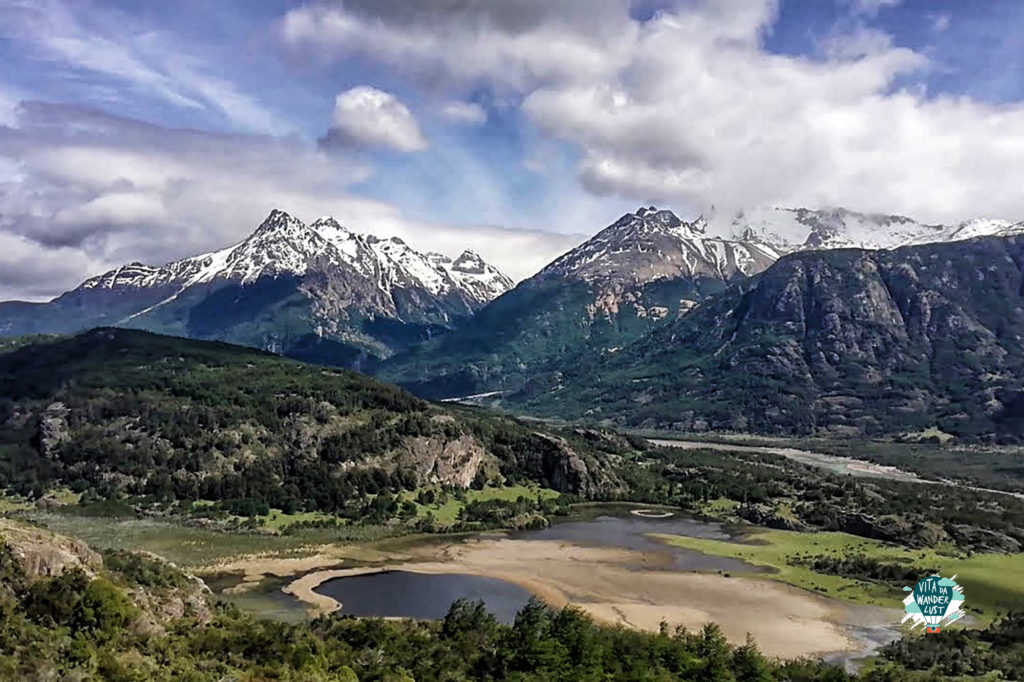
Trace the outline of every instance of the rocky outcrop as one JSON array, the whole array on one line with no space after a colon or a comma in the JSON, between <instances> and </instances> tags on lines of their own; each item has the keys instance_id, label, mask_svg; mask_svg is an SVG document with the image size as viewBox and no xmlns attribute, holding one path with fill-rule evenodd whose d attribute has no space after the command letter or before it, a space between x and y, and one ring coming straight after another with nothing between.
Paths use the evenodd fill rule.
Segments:
<instances>
[{"instance_id":1,"label":"rocky outcrop","mask_svg":"<svg viewBox=\"0 0 1024 682\"><path fill-rule=\"evenodd\" d=\"M40 454L49 458L55 457L61 445L70 440L70 432L67 418L71 411L61 402L54 402L43 411L40 417L38 429L38 442Z\"/></svg>"},{"instance_id":2,"label":"rocky outcrop","mask_svg":"<svg viewBox=\"0 0 1024 682\"><path fill-rule=\"evenodd\" d=\"M621 488L621 483L610 472L610 467L602 467L592 458L583 456L563 437L534 431L529 437L529 442L522 445L518 450L520 454L516 466L547 487L563 492L590 497L604 493L611 493Z\"/></svg>"},{"instance_id":3,"label":"rocky outcrop","mask_svg":"<svg viewBox=\"0 0 1024 682\"><path fill-rule=\"evenodd\" d=\"M795 531L807 530L807 526L798 519L781 515L775 510L767 505L755 504L740 506L736 512L738 517L756 525L777 529Z\"/></svg>"},{"instance_id":4,"label":"rocky outcrop","mask_svg":"<svg viewBox=\"0 0 1024 682\"><path fill-rule=\"evenodd\" d=\"M202 580L181 570L157 556L143 552L140 559L158 566L179 576L175 584L156 587L151 584L139 584L105 565L103 557L81 540L6 519L0 519L0 544L7 546L20 567L20 575L8 575L16 584L0 584L0 592L7 590L15 592L36 581L58 576L69 570L80 569L90 578L102 577L112 580L122 588L140 610L130 627L135 634L158 635L163 634L165 624L184 617L190 617L201 623L209 622L214 617L210 605L211 590Z\"/></svg>"},{"instance_id":5,"label":"rocky outcrop","mask_svg":"<svg viewBox=\"0 0 1024 682\"><path fill-rule=\"evenodd\" d=\"M395 465L401 469L414 472L418 483L464 488L468 488L479 477L487 483L499 478L497 459L491 454L472 436L464 435L451 441L439 436L407 438L395 460Z\"/></svg>"},{"instance_id":6,"label":"rocky outcrop","mask_svg":"<svg viewBox=\"0 0 1024 682\"><path fill-rule=\"evenodd\" d=\"M90 575L95 575L102 566L101 556L83 542L74 538L58 535L46 530L18 523L5 519L0 519L0 539L10 547L15 557L19 560L26 575L30 579L60 575L65 570L76 567L80 568Z\"/></svg>"}]
</instances>

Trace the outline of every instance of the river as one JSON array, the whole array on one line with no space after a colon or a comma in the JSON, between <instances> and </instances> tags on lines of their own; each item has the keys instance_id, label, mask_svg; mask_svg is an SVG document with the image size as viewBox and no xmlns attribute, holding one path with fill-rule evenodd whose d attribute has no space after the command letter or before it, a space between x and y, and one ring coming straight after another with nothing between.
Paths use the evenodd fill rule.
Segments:
<instances>
[{"instance_id":1,"label":"river","mask_svg":"<svg viewBox=\"0 0 1024 682\"><path fill-rule=\"evenodd\" d=\"M826 469L835 473L868 478L880 478L931 485L958 487L979 492L1011 496L1024 500L1024 493L1017 493L1003 490L984 488L944 479L938 480L924 479L913 473L893 466L881 465L870 461L787 447L741 445L737 444L650 438L648 442L659 446L693 450L700 449L736 452L746 452L778 455L808 465Z\"/></svg>"}]
</instances>

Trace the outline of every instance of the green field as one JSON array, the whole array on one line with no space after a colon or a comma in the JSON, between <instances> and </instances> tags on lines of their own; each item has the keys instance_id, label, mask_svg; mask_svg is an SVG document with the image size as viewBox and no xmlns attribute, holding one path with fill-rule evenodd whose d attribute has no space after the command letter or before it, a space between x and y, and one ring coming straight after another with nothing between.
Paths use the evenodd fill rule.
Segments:
<instances>
[{"instance_id":1,"label":"green field","mask_svg":"<svg viewBox=\"0 0 1024 682\"><path fill-rule=\"evenodd\" d=\"M898 606L904 595L899 587L815 572L808 567L790 565L789 558L825 555L842 556L860 555L890 562L922 567L938 568L943 576L957 575L967 597L966 607L985 622L1014 608L1024 608L1024 554L981 554L951 557L932 550L912 550L837 532L804 533L778 530L764 530L750 533L742 542L703 539L670 535L654 535L660 540L669 544L712 555L738 558L754 565L774 569L771 573L751 573L752 576L781 581L802 588L860 603L892 607Z\"/></svg>"},{"instance_id":2,"label":"green field","mask_svg":"<svg viewBox=\"0 0 1024 682\"><path fill-rule=\"evenodd\" d=\"M417 516L425 516L431 513L440 523L451 524L455 523L461 510L467 503L493 500L514 501L521 496L533 499L554 499L560 496L557 491L536 486L517 485L504 487L490 487L479 490L466 490L461 500L456 494L448 494L446 501L441 504L424 505L416 502L416 493L411 491L402 492L401 498L405 501L412 501L416 506Z\"/></svg>"},{"instance_id":3,"label":"green field","mask_svg":"<svg viewBox=\"0 0 1024 682\"><path fill-rule=\"evenodd\" d=\"M300 556L315 553L323 544L335 544L369 543L409 535L408 529L400 526L355 525L333 528L316 528L288 534L261 532L229 531L185 525L179 522L149 519L80 516L66 513L34 511L17 517L43 526L55 532L80 538L96 549L122 549L152 552L184 567L206 566L249 554L273 554L281 556Z\"/></svg>"}]
</instances>

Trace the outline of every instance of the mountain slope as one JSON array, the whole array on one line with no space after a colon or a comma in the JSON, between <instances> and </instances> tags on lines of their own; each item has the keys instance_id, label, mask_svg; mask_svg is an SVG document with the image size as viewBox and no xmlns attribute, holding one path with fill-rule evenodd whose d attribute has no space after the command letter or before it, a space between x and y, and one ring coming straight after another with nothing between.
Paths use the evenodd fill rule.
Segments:
<instances>
[{"instance_id":1,"label":"mountain slope","mask_svg":"<svg viewBox=\"0 0 1024 682\"><path fill-rule=\"evenodd\" d=\"M397 238L385 239L355 234L328 217L307 225L281 211L273 211L252 235L232 247L156 267L133 263L92 278L47 304L0 303L0 334L9 335L32 333L68 333L100 325L128 326L196 338L224 340L308 359L350 365L368 357L384 357L412 343L454 326L510 287L512 282L469 250L454 261L441 254L421 254Z\"/></svg>"},{"instance_id":2,"label":"mountain slope","mask_svg":"<svg viewBox=\"0 0 1024 682\"><path fill-rule=\"evenodd\" d=\"M670 212L650 207L627 214L583 244L557 259L531 278L480 310L465 326L385 363L379 375L429 397L447 397L519 388L535 374L570 362L583 353L620 347L736 281L763 270L778 256L770 247L708 236L703 218L687 224Z\"/></svg>"},{"instance_id":3,"label":"mountain slope","mask_svg":"<svg viewBox=\"0 0 1024 682\"><path fill-rule=\"evenodd\" d=\"M160 499L228 501L251 498L278 508L302 508L355 513L369 496L385 489L396 491L432 484L466 488L473 483L501 483L508 477L533 480L555 489L587 495L616 490L618 483L598 450L572 436L466 410L446 410L411 396L400 389L352 372L302 364L253 349L105 327L68 338L54 338L0 353L0 486L26 491L58 483L104 496L153 495Z\"/></svg>"},{"instance_id":4,"label":"mountain slope","mask_svg":"<svg viewBox=\"0 0 1024 682\"><path fill-rule=\"evenodd\" d=\"M852 434L912 431L936 425L948 432L967 436L997 433L1008 439L1024 436L1024 259L1024 235L876 251L850 249L794 253L783 258L761 275L743 282L625 348L598 361L552 374L515 398L539 412L687 429L729 429L784 433L823 431Z\"/></svg>"},{"instance_id":5,"label":"mountain slope","mask_svg":"<svg viewBox=\"0 0 1024 682\"><path fill-rule=\"evenodd\" d=\"M902 246L957 241L983 236L1007 236L1024 233L1024 223L1011 223L1005 220L975 219L951 225L925 224L904 216L860 213L841 208L815 210L800 208L771 208L743 211L732 220L731 231L738 238L770 244L781 252L839 248L890 249Z\"/></svg>"}]
</instances>

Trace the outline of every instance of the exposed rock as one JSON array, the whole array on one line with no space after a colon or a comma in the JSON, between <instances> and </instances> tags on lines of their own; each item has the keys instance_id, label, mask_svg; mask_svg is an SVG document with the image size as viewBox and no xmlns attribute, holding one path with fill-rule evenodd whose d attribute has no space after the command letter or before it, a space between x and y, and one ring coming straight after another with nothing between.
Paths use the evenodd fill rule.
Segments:
<instances>
[{"instance_id":1,"label":"exposed rock","mask_svg":"<svg viewBox=\"0 0 1024 682\"><path fill-rule=\"evenodd\" d=\"M692 309L695 303L770 265L778 255L770 247L709 235L704 218L684 222L670 211L644 208L622 217L476 313L466 324L409 354L398 356L380 366L378 375L428 398L445 398L528 388L533 380L545 377L557 384L554 373L572 368L575 354L589 350L622 348L650 329L668 323L676 314Z\"/></svg>"},{"instance_id":2,"label":"exposed rock","mask_svg":"<svg viewBox=\"0 0 1024 682\"><path fill-rule=\"evenodd\" d=\"M518 462L519 466L541 479L544 485L559 491L588 496L600 491L608 491L618 489L621 485L619 481L615 480L605 471L591 466L564 438L537 432L530 434L533 440L524 461Z\"/></svg>"},{"instance_id":3,"label":"exposed rock","mask_svg":"<svg viewBox=\"0 0 1024 682\"><path fill-rule=\"evenodd\" d=\"M957 543L975 547L976 551L1015 554L1020 552L1022 548L1021 543L1015 539L1004 534L992 531L964 525L957 525L952 528L951 533Z\"/></svg>"},{"instance_id":4,"label":"exposed rock","mask_svg":"<svg viewBox=\"0 0 1024 682\"><path fill-rule=\"evenodd\" d=\"M647 424L652 417L661 428L686 421L677 416L691 410L696 414L690 429L738 429L746 418L744 430L771 433L825 433L835 436L909 432L935 427L962 438L996 433L1004 442L1024 438L1024 292L1024 234L900 248L892 251L834 250L799 252L782 258L764 272L651 331L637 341L565 375L561 386L531 395L510 395L538 413L573 416L598 400L604 411L629 424ZM641 393L651 399L641 404L633 398Z\"/></svg>"},{"instance_id":5,"label":"exposed rock","mask_svg":"<svg viewBox=\"0 0 1024 682\"><path fill-rule=\"evenodd\" d=\"M102 567L102 560L99 554L91 549L83 542L74 538L58 535L46 530L16 523L6 519L0 519L0 538L10 546L15 556L19 559L26 574L30 578L46 577L59 575L69 568L80 567L89 575L94 575Z\"/></svg>"},{"instance_id":6,"label":"exposed rock","mask_svg":"<svg viewBox=\"0 0 1024 682\"><path fill-rule=\"evenodd\" d=\"M489 478L497 476L498 470L497 459L485 450L482 445L471 436L464 435L454 440L448 440L438 437L419 437L407 439L395 462L398 467L413 471L420 482L463 488L468 488L480 474Z\"/></svg>"},{"instance_id":7,"label":"exposed rock","mask_svg":"<svg viewBox=\"0 0 1024 682\"><path fill-rule=\"evenodd\" d=\"M114 324L252 346L304 360L361 368L454 325L513 286L511 281L472 252L465 252L455 261L445 255L419 253L401 241L354 233L331 218L322 218L309 225L276 209L246 240L225 249L187 258L159 267L132 263L91 278L76 288L47 303L0 302L0 335L14 336L35 333L76 333L85 329Z\"/></svg>"},{"instance_id":8,"label":"exposed rock","mask_svg":"<svg viewBox=\"0 0 1024 682\"><path fill-rule=\"evenodd\" d=\"M737 516L756 525L778 529L799 531L806 530L807 526L796 519L781 516L773 509L765 505L758 504L754 505L745 505L738 508L736 512Z\"/></svg>"},{"instance_id":9,"label":"exposed rock","mask_svg":"<svg viewBox=\"0 0 1024 682\"><path fill-rule=\"evenodd\" d=\"M70 436L67 418L71 411L61 402L54 402L47 407L40 416L38 432L39 453L45 457L52 458L56 456L60 446L69 441Z\"/></svg>"}]
</instances>

